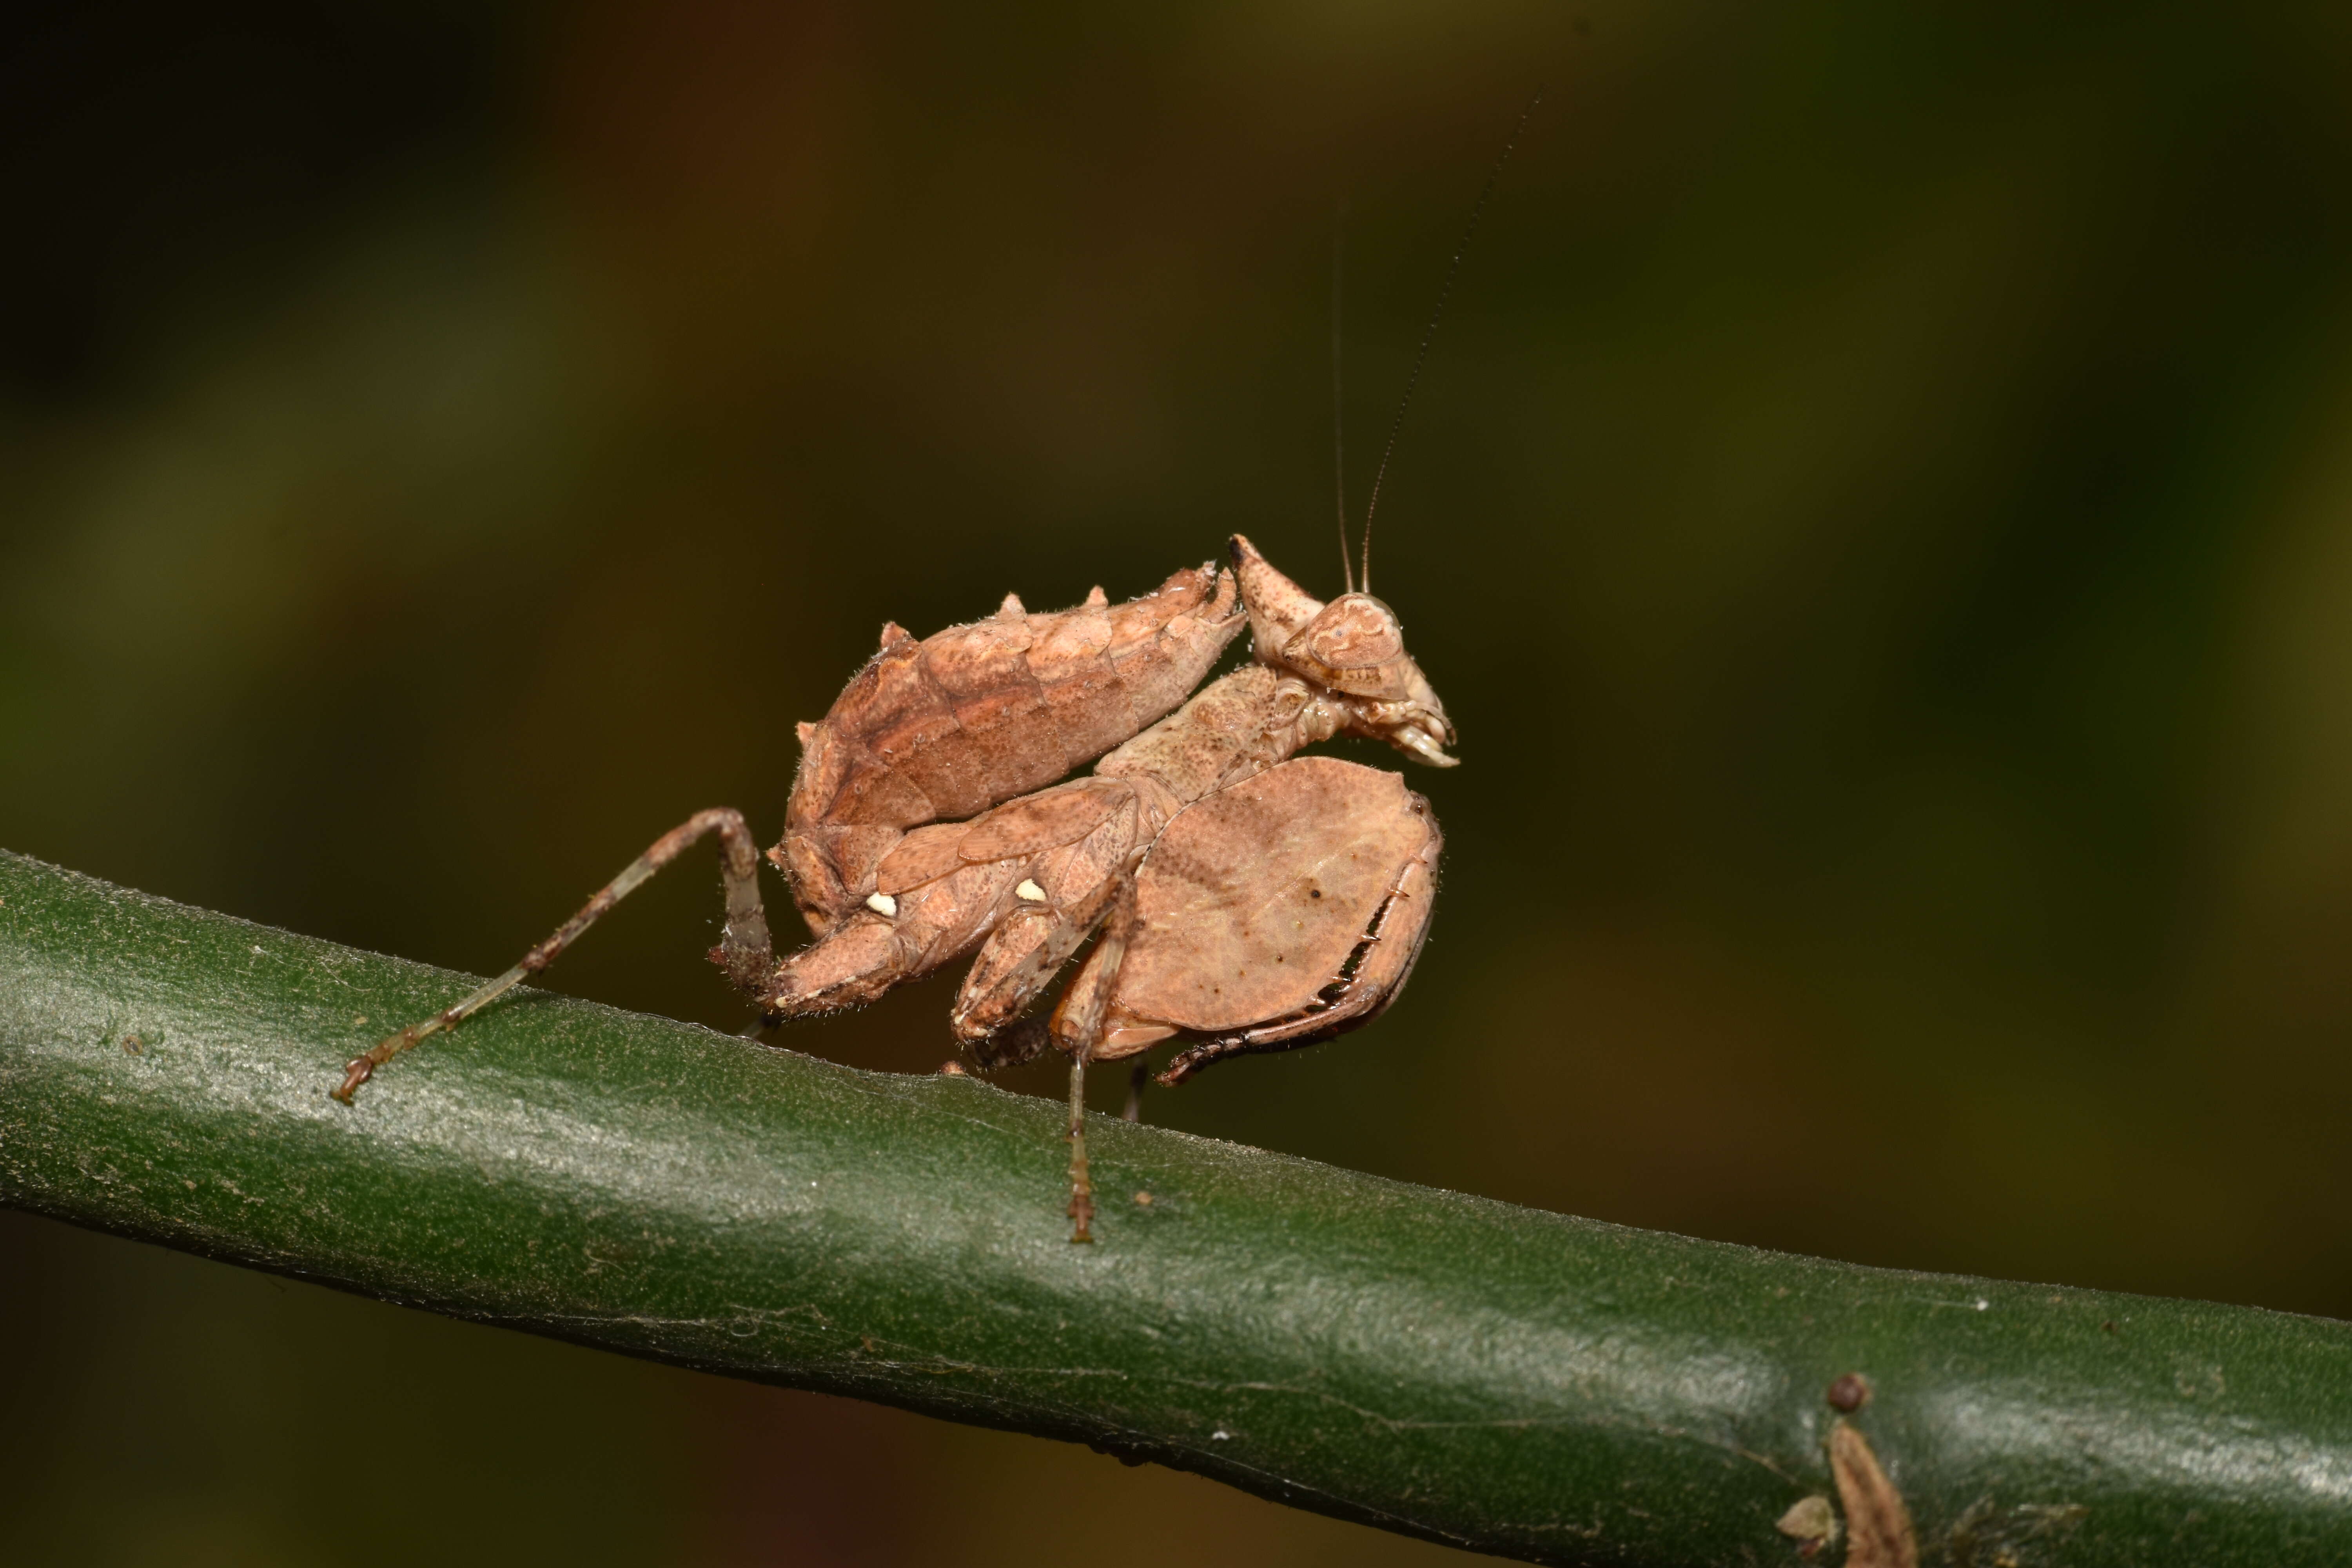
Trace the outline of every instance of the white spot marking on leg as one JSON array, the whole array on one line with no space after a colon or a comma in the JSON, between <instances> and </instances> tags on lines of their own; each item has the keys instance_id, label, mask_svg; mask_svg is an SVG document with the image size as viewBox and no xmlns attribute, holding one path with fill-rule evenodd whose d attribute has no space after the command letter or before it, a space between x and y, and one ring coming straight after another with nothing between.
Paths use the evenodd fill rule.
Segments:
<instances>
[{"instance_id":1,"label":"white spot marking on leg","mask_svg":"<svg viewBox=\"0 0 2352 1568\"><path fill-rule=\"evenodd\" d=\"M893 896L877 891L868 897L866 902L866 907L884 917L895 919L898 913L898 903Z\"/></svg>"},{"instance_id":2,"label":"white spot marking on leg","mask_svg":"<svg viewBox=\"0 0 2352 1568\"><path fill-rule=\"evenodd\" d=\"M1047 896L1041 887L1033 879L1024 879L1014 889L1016 896L1026 900L1042 903L1047 901Z\"/></svg>"}]
</instances>

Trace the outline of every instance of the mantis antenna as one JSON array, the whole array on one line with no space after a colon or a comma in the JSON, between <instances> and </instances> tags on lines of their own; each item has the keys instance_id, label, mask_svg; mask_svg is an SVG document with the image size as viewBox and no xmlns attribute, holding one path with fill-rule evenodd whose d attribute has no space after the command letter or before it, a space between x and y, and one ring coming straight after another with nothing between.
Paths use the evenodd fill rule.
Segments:
<instances>
[{"instance_id":1,"label":"mantis antenna","mask_svg":"<svg viewBox=\"0 0 2352 1568\"><path fill-rule=\"evenodd\" d=\"M1346 216L1345 197L1335 202L1334 216L1331 301L1331 338L1335 475L1338 521L1345 585L1349 594L1355 591L1345 495L1343 425L1342 292L1344 275L1344 229Z\"/></svg>"},{"instance_id":2,"label":"mantis antenna","mask_svg":"<svg viewBox=\"0 0 2352 1568\"><path fill-rule=\"evenodd\" d=\"M1495 185L1529 118L1542 100L1545 89L1538 86L1513 129L1478 195L1446 270L1436 304L1418 350L1372 485L1362 540L1361 591L1370 594L1370 552L1372 518L1387 467L1464 255Z\"/></svg>"}]
</instances>

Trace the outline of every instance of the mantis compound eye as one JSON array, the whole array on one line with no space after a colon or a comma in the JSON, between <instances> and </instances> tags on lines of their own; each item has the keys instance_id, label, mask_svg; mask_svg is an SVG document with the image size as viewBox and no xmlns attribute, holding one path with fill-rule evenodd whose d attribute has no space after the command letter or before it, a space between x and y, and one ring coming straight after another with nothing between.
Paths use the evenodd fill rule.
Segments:
<instances>
[{"instance_id":1,"label":"mantis compound eye","mask_svg":"<svg viewBox=\"0 0 2352 1568\"><path fill-rule=\"evenodd\" d=\"M1404 649L1401 626L1391 607L1369 595L1352 592L1333 601L1284 648L1283 659L1310 678L1348 695L1395 700L1411 695L1415 670Z\"/></svg>"}]
</instances>

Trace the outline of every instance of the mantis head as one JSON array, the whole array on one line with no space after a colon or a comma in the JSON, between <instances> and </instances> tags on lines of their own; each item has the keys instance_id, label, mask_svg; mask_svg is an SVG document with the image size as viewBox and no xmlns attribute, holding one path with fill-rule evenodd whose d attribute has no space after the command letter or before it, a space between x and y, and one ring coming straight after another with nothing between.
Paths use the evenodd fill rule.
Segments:
<instances>
[{"instance_id":1,"label":"mantis head","mask_svg":"<svg viewBox=\"0 0 2352 1568\"><path fill-rule=\"evenodd\" d=\"M1255 658L1341 700L1347 731L1382 741L1432 766L1454 766L1458 761L1442 749L1455 740L1455 731L1431 684L1404 647L1401 625L1390 605L1367 593L1351 591L1327 604L1319 602L1270 564L1244 536L1234 535L1230 549L1251 623Z\"/></svg>"}]
</instances>

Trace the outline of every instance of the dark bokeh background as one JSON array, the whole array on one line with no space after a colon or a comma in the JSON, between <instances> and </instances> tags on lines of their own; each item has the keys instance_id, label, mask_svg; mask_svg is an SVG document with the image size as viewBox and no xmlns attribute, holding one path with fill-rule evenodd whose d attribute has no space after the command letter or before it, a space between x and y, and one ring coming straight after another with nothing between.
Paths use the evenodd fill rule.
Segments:
<instances>
[{"instance_id":1,"label":"dark bokeh background","mask_svg":"<svg viewBox=\"0 0 2352 1568\"><path fill-rule=\"evenodd\" d=\"M1334 198L1348 196L1349 482L1359 496L1468 203L1534 83L1550 87L1473 246L1385 493L1375 574L1463 728L1462 769L1416 775L1450 834L1436 933L1403 1005L1342 1044L1228 1067L1150 1107L1156 1121L1407 1178L1633 1224L1890 1265L1985 1272L2352 1315L2352 16L2339 6L1723 5L1030 6L299 5L18 6L0 67L0 844L126 883L300 931L484 973L503 966L663 828L719 802L777 831L795 742L891 616L926 632L1020 592L1034 607L1140 591L1241 528L1315 587L1334 586L1327 295ZM0 1559L99 1563L1405 1562L1447 1554L1069 1448L632 1364L0 1215ZM708 865L655 884L551 976L558 988L732 1028L744 1015L701 959L718 905ZM946 1055L942 984L786 1040L862 1066L923 1071Z\"/></svg>"}]
</instances>

